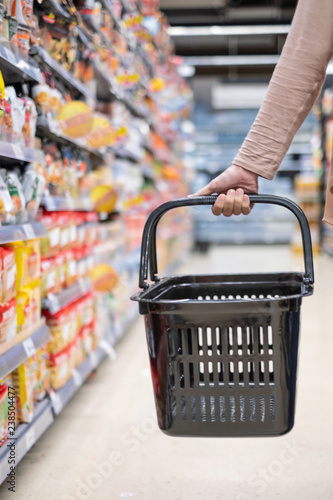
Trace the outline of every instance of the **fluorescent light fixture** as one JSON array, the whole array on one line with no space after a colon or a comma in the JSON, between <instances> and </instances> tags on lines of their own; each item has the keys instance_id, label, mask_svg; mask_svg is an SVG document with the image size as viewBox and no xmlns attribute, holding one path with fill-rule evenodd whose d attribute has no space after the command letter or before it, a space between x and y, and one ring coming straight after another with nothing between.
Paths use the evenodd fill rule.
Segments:
<instances>
[{"instance_id":1,"label":"fluorescent light fixture","mask_svg":"<svg viewBox=\"0 0 333 500\"><path fill-rule=\"evenodd\" d=\"M192 65L182 64L177 67L177 72L178 70L179 75L185 78L189 78L194 76L195 74L195 67Z\"/></svg>"},{"instance_id":2,"label":"fluorescent light fixture","mask_svg":"<svg viewBox=\"0 0 333 500\"><path fill-rule=\"evenodd\" d=\"M240 84L236 85L226 84L212 86L212 107L215 109L259 109L267 91L267 84Z\"/></svg>"},{"instance_id":3,"label":"fluorescent light fixture","mask_svg":"<svg viewBox=\"0 0 333 500\"><path fill-rule=\"evenodd\" d=\"M217 36L237 36L266 35L279 35L288 34L290 29L290 25L262 25L258 26L214 26L192 27L168 27L168 34L172 37L178 37Z\"/></svg>"},{"instance_id":4,"label":"fluorescent light fixture","mask_svg":"<svg viewBox=\"0 0 333 500\"><path fill-rule=\"evenodd\" d=\"M183 63L184 66L192 66L196 67L201 66L224 66L228 67L233 66L267 66L276 65L279 59L279 55L269 55L247 56L189 56L183 58L184 62Z\"/></svg>"}]
</instances>

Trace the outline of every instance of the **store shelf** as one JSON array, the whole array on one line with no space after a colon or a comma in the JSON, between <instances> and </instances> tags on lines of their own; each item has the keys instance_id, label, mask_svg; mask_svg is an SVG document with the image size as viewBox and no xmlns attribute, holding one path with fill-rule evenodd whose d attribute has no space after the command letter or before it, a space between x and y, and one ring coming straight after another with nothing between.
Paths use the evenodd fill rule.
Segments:
<instances>
[{"instance_id":1,"label":"store shelf","mask_svg":"<svg viewBox=\"0 0 333 500\"><path fill-rule=\"evenodd\" d=\"M37 11L41 10L42 12L45 11L49 13L53 13L56 17L68 22L69 23L73 22L72 21L71 15L69 13L63 6L61 2L59 2L56 0L42 0L41 2L37 2L37 6L34 6L34 10L37 9Z\"/></svg>"},{"instance_id":2,"label":"store shelf","mask_svg":"<svg viewBox=\"0 0 333 500\"><path fill-rule=\"evenodd\" d=\"M87 380L90 375L106 357L111 352L113 352L111 345L107 344L106 341L102 341L100 346L88 356L88 358L74 371L72 376L68 382L60 389L56 391L51 391L50 396L53 410L56 415L58 415L79 390L83 383Z\"/></svg>"},{"instance_id":3,"label":"store shelf","mask_svg":"<svg viewBox=\"0 0 333 500\"><path fill-rule=\"evenodd\" d=\"M39 117L37 121L37 128L36 135L43 138L47 138L55 142L65 145L80 149L85 152L89 154L93 155L103 161L105 150L97 150L90 148L81 142L77 141L65 136L57 134L50 129L47 119L44 117Z\"/></svg>"},{"instance_id":4,"label":"store shelf","mask_svg":"<svg viewBox=\"0 0 333 500\"><path fill-rule=\"evenodd\" d=\"M8 446L12 445L13 451L11 457L15 456L15 467L20 462L25 455L54 421L51 403L50 403L49 399L46 399L36 404L34 412L34 418L30 424L22 424L18 425L14 437L10 437L6 443L0 448L0 484L4 482L10 469L9 459L11 450Z\"/></svg>"},{"instance_id":5,"label":"store shelf","mask_svg":"<svg viewBox=\"0 0 333 500\"><path fill-rule=\"evenodd\" d=\"M44 196L41 203L47 211L93 211L94 207L89 197L81 198L77 198L49 196Z\"/></svg>"},{"instance_id":6,"label":"store shelf","mask_svg":"<svg viewBox=\"0 0 333 500\"><path fill-rule=\"evenodd\" d=\"M12 243L18 241L25 241L33 239L47 236L48 232L44 224L40 222L34 222L30 223L26 223L19 225L6 225L0 226L0 241L2 245L8 243Z\"/></svg>"},{"instance_id":7,"label":"store shelf","mask_svg":"<svg viewBox=\"0 0 333 500\"><path fill-rule=\"evenodd\" d=\"M0 351L0 380L10 373L31 356L42 346L51 339L48 327L43 322L33 333L27 332L28 334L19 335L10 342L10 347L4 352ZM0 344L1 349L7 348L5 343L2 347Z\"/></svg>"},{"instance_id":8,"label":"store shelf","mask_svg":"<svg viewBox=\"0 0 333 500\"><path fill-rule=\"evenodd\" d=\"M135 12L135 8L131 6L131 5L126 2L126 0L121 0L121 2L120 2L124 12L125 13L131 14Z\"/></svg>"},{"instance_id":9,"label":"store shelf","mask_svg":"<svg viewBox=\"0 0 333 500\"><path fill-rule=\"evenodd\" d=\"M81 14L81 17L85 25L92 33L97 34L100 36L102 41L105 46L109 46L110 45L109 41L105 38L104 34L102 33L100 29L97 25L94 19L91 15L85 14Z\"/></svg>"},{"instance_id":10,"label":"store shelf","mask_svg":"<svg viewBox=\"0 0 333 500\"><path fill-rule=\"evenodd\" d=\"M63 308L81 298L92 290L91 282L89 278L85 278L80 280L72 286L64 289L58 294L49 294L43 301L43 309L47 309L51 314L55 314Z\"/></svg>"},{"instance_id":11,"label":"store shelf","mask_svg":"<svg viewBox=\"0 0 333 500\"><path fill-rule=\"evenodd\" d=\"M95 96L91 93L89 91L85 85L78 80L60 64L46 51L41 47L34 46L31 51L34 56L39 58L42 62L46 64L55 76L62 80L66 85L66 86L82 95L87 99L95 100Z\"/></svg>"},{"instance_id":12,"label":"store shelf","mask_svg":"<svg viewBox=\"0 0 333 500\"><path fill-rule=\"evenodd\" d=\"M0 44L0 64L2 73L4 78L7 85L16 82L20 80L29 80L39 82L43 82L42 75L39 68L33 66L28 62L25 61L17 56L9 49Z\"/></svg>"},{"instance_id":13,"label":"store shelf","mask_svg":"<svg viewBox=\"0 0 333 500\"><path fill-rule=\"evenodd\" d=\"M45 163L45 157L43 151L24 147L20 145L11 143L10 142L0 141L0 159L5 162L23 162L30 163L32 162Z\"/></svg>"}]
</instances>

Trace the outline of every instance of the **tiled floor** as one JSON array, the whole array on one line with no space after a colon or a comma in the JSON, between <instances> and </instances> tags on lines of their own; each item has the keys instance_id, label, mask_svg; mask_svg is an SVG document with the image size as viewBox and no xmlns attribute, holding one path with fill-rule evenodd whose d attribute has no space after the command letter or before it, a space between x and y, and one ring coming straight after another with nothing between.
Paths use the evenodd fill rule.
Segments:
<instances>
[{"instance_id":1,"label":"tiled floor","mask_svg":"<svg viewBox=\"0 0 333 500\"><path fill-rule=\"evenodd\" d=\"M279 438L239 439L181 439L167 437L157 429L143 323L141 317L118 347L117 361L106 361L91 380L81 388L78 394L17 468L17 494L9 493L4 484L0 489L0 499L33 500L109 500L132 497L138 500L271 500L275 499L294 500L333 499L333 372L333 259L321 257L316 259L316 287L314 297L304 299L302 310L302 326L296 423L291 433ZM292 259L289 249L282 247L213 248L207 256L192 257L184 268L184 272L235 272L301 269L301 259Z\"/></svg>"}]
</instances>

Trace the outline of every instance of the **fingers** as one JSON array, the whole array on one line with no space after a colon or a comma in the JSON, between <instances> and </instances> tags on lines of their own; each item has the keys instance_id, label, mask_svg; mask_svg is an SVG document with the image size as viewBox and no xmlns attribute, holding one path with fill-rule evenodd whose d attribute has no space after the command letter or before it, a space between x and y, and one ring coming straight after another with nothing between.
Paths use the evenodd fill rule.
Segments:
<instances>
[{"instance_id":1,"label":"fingers","mask_svg":"<svg viewBox=\"0 0 333 500\"><path fill-rule=\"evenodd\" d=\"M254 205L250 205L250 200L248 195L244 195L243 197L242 210L242 214L247 215L249 214L253 206Z\"/></svg>"},{"instance_id":2,"label":"fingers","mask_svg":"<svg viewBox=\"0 0 333 500\"><path fill-rule=\"evenodd\" d=\"M212 209L213 214L217 216L222 214L227 217L229 217L232 215L238 215L242 214L247 215L250 213L251 209L250 200L248 195L245 195L243 190L239 188L235 192L234 188L229 190L226 195L224 194L219 195Z\"/></svg>"},{"instance_id":3,"label":"fingers","mask_svg":"<svg viewBox=\"0 0 333 500\"><path fill-rule=\"evenodd\" d=\"M219 195L213 207L212 206L212 211L214 215L219 216L223 211L225 203L226 197L226 195L224 194L220 194L222 195Z\"/></svg>"}]
</instances>

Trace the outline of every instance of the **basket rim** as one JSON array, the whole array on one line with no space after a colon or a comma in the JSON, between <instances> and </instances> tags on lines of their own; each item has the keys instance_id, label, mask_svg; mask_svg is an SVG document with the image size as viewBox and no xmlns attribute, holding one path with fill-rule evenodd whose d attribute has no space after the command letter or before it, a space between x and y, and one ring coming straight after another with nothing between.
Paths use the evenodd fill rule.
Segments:
<instances>
[{"instance_id":1,"label":"basket rim","mask_svg":"<svg viewBox=\"0 0 333 500\"><path fill-rule=\"evenodd\" d=\"M281 272L277 273L263 273L231 274L233 273L210 275L205 274L185 275L173 275L161 278L157 283L152 283L147 289L139 291L135 294L131 296L131 300L139 302L161 304L199 304L203 305L212 304L241 303L258 303L277 302L282 300L297 299L304 296L311 296L313 293L313 285L306 285L303 281L304 273L298 272ZM188 278L221 277L233 277L233 281L225 281L222 283L226 285L242 283L241 280L235 282L234 278L251 277L267 278L259 280L246 281L245 284L263 284L274 283L273 279L266 279L268 278L279 277L294 277L300 287L300 293L284 295L277 297L249 298L242 298L204 300L192 299L188 298L182 299L166 299L155 297L147 297L148 294L168 283L166 282L179 278ZM277 284L288 283L287 279L277 282ZM186 285L191 285L191 282L182 284ZM174 285L170 284L170 286L177 286L177 284Z\"/></svg>"}]
</instances>

